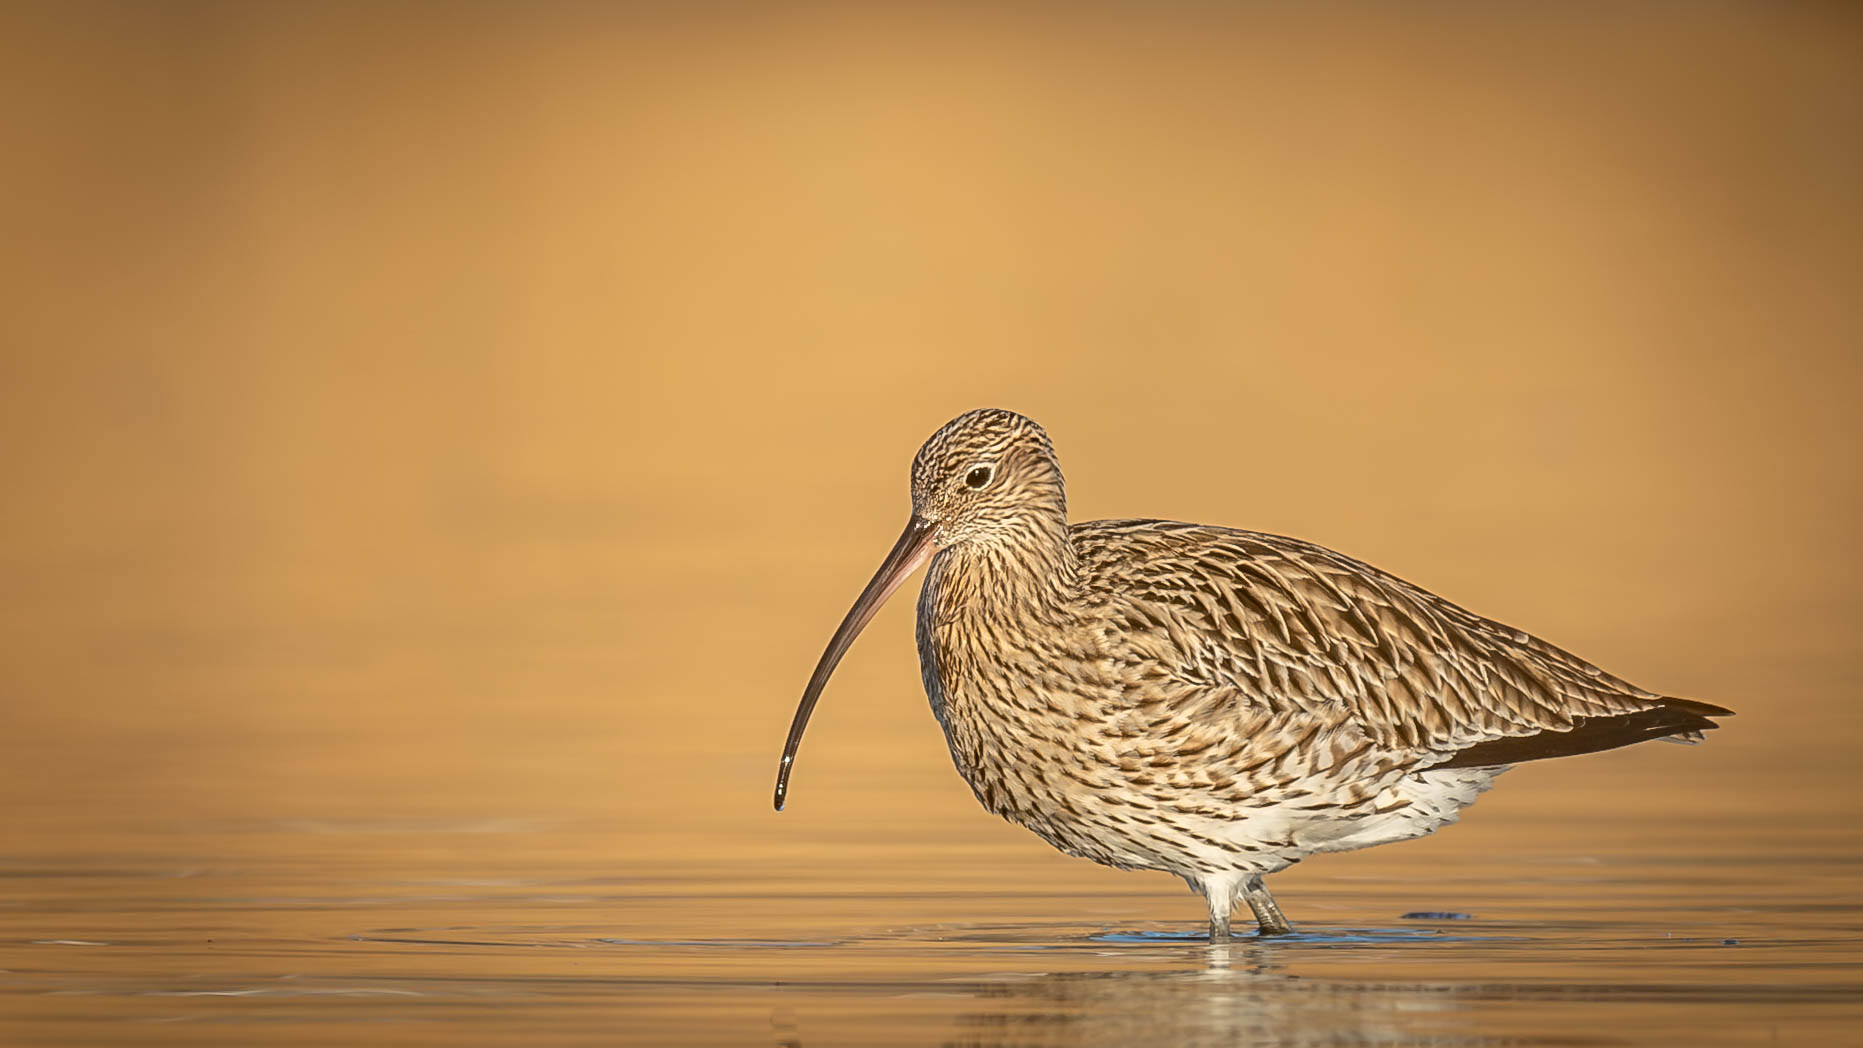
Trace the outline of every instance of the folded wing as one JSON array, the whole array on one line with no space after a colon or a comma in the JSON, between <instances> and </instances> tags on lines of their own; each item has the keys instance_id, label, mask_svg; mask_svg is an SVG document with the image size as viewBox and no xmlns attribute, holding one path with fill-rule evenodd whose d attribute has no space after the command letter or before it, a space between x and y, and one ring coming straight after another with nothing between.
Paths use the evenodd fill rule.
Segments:
<instances>
[{"instance_id":1,"label":"folded wing","mask_svg":"<svg viewBox=\"0 0 1863 1048\"><path fill-rule=\"evenodd\" d=\"M1084 572L1116 577L1087 589L1100 595L1110 660L1140 673L1208 687L1256 709L1230 713L1316 714L1336 723L1341 713L1378 746L1415 753L1418 768L1483 767L1605 750L1657 738L1696 739L1730 711L1710 704L1663 696L1632 685L1543 640L1473 613L1377 568L1314 544L1276 535L1156 521L1096 521L1072 529Z\"/></svg>"}]
</instances>

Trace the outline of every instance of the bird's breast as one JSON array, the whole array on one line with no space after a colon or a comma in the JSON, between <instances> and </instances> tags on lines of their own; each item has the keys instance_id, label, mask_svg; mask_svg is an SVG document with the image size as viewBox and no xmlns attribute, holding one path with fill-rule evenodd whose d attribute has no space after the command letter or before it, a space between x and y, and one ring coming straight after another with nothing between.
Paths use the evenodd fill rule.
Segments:
<instances>
[{"instance_id":1,"label":"bird's breast","mask_svg":"<svg viewBox=\"0 0 1863 1048\"><path fill-rule=\"evenodd\" d=\"M956 769L987 809L1035 828L1029 820L1070 807L1060 794L1085 785L1084 767L1103 758L1084 752L1093 735L1082 731L1083 719L1096 719L1101 704L1081 667L1092 660L1090 653L1076 649L1075 633L1010 600L979 600L972 580L954 577L951 563L934 562L919 602L917 632L923 682L930 706L944 733Z\"/></svg>"}]
</instances>

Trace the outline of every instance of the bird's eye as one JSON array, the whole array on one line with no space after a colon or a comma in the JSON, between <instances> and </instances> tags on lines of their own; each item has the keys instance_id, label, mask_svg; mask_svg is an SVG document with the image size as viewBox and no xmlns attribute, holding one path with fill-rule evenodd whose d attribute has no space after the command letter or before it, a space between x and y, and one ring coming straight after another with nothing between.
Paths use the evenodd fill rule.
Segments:
<instances>
[{"instance_id":1,"label":"bird's eye","mask_svg":"<svg viewBox=\"0 0 1863 1048\"><path fill-rule=\"evenodd\" d=\"M977 466L970 470L965 481L968 487L972 489L980 489L984 487L991 481L994 474L990 466Z\"/></svg>"}]
</instances>

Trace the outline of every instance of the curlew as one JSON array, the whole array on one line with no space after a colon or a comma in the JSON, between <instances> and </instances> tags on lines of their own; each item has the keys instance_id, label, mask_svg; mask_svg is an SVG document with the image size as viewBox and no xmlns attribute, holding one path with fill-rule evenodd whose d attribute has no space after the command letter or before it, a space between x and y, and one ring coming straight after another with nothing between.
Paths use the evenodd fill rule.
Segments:
<instances>
[{"instance_id":1,"label":"curlew","mask_svg":"<svg viewBox=\"0 0 1863 1048\"><path fill-rule=\"evenodd\" d=\"M912 513L904 532L833 635L800 699L782 757L774 803L781 811L801 736L831 672L871 617L918 566L930 562L918 605L917 636L923 684L957 770L985 808L1027 828L1063 852L1121 869L1161 870L1179 876L1207 900L1212 941L1227 939L1235 903L1246 900L1264 936L1292 930L1262 879L1314 853L1351 850L1418 837L1449 823L1513 763L1605 750L1657 738L1696 742L1728 709L1646 691L1527 633L1468 611L1370 565L1306 541L1256 532L1157 520L1121 519L1068 524L1062 475L1049 438L1036 422L1007 410L964 413L937 431L918 452L912 466Z\"/></svg>"}]
</instances>

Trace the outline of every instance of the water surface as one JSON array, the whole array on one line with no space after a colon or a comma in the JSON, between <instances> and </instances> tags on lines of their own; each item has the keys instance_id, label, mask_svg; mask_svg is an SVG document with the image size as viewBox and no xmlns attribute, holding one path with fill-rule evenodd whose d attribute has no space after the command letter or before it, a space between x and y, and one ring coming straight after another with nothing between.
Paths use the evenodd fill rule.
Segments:
<instances>
[{"instance_id":1,"label":"water surface","mask_svg":"<svg viewBox=\"0 0 1863 1048\"><path fill-rule=\"evenodd\" d=\"M1194 1044L1668 1044L1839 1043L1863 1024L1863 915L1855 834L1815 819L1690 818L1687 829L1523 812L1524 828L1462 827L1466 847L1429 856L1434 841L1297 869L1275 880L1299 932L1287 940L1205 943L1199 902L1162 876L1121 875L1050 857L1034 839L909 850L817 841L764 855L757 869L704 856L703 842L662 835L659 854L630 853L628 823L477 818L282 820L96 819L12 838L0 875L0 1009L11 1043L325 1043L359 1036L372 1043L905 1044L1045 1045Z\"/></svg>"}]
</instances>

